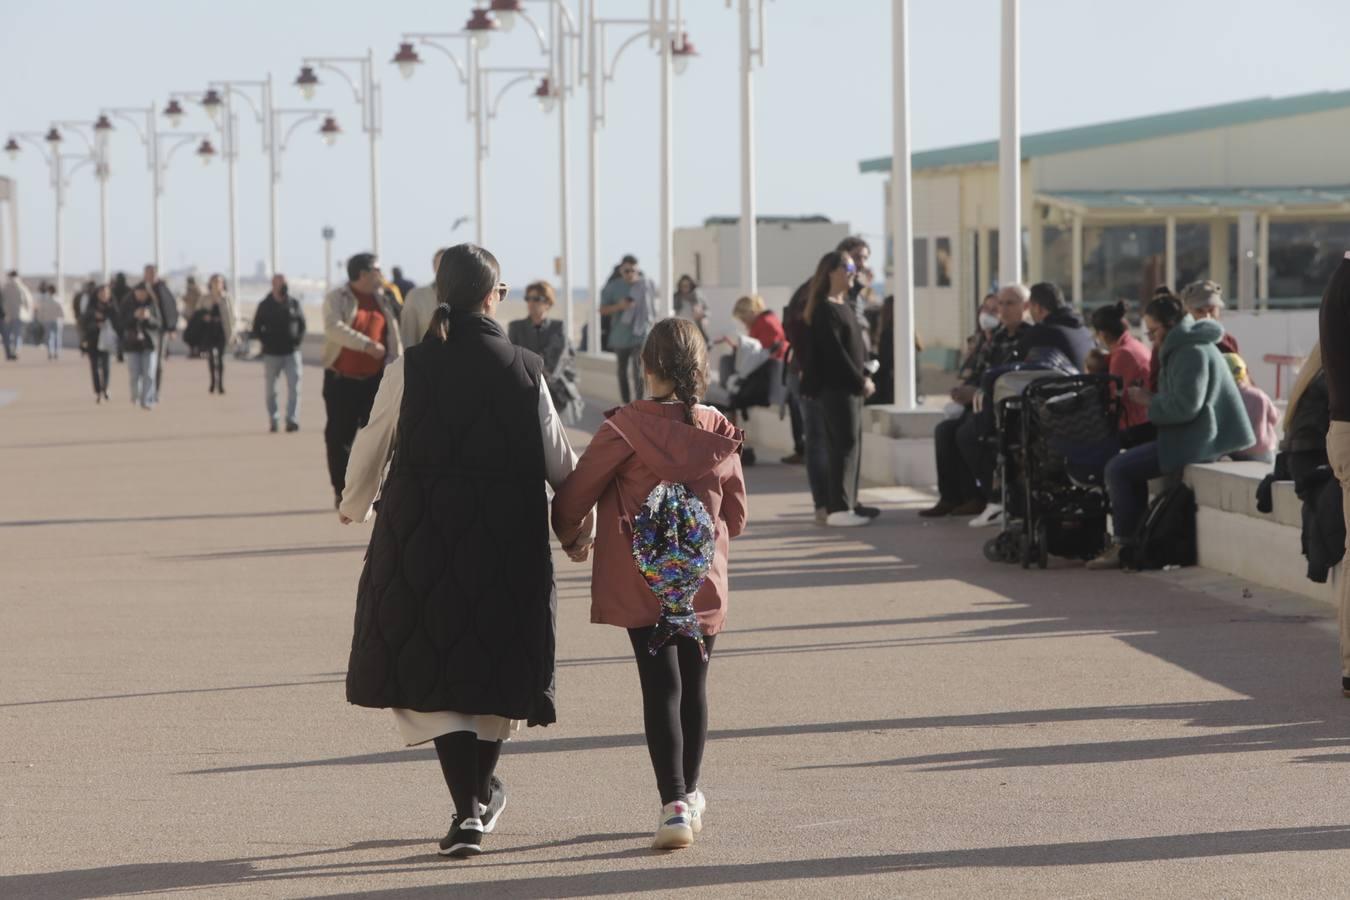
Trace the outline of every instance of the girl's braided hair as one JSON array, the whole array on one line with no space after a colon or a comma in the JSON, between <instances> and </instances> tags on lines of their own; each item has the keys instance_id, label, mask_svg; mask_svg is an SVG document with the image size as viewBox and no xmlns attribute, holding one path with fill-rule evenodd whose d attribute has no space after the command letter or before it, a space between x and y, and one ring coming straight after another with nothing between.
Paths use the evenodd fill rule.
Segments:
<instances>
[{"instance_id":1,"label":"girl's braided hair","mask_svg":"<svg viewBox=\"0 0 1350 900\"><path fill-rule=\"evenodd\" d=\"M694 408L707 391L707 348L705 339L695 323L687 319L669 318L657 322L650 331L643 348L641 358L645 371L673 384L673 397L684 405L686 424L697 425Z\"/></svg>"}]
</instances>

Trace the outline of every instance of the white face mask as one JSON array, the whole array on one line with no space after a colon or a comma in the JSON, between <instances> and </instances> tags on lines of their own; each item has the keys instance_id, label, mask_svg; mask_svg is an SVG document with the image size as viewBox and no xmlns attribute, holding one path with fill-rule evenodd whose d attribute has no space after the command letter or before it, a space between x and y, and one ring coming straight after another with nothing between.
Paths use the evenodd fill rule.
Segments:
<instances>
[{"instance_id":1,"label":"white face mask","mask_svg":"<svg viewBox=\"0 0 1350 900\"><path fill-rule=\"evenodd\" d=\"M1000 325L1000 320L997 315L989 312L980 312L978 317L979 327L984 330L988 331L992 331Z\"/></svg>"}]
</instances>

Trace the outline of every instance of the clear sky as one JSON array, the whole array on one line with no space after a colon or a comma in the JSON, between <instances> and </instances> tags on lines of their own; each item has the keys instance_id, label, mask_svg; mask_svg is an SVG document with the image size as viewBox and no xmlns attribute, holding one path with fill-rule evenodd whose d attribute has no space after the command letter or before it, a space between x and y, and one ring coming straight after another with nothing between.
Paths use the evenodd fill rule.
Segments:
<instances>
[{"instance_id":1,"label":"clear sky","mask_svg":"<svg viewBox=\"0 0 1350 900\"><path fill-rule=\"evenodd\" d=\"M0 0L0 56L6 73L0 95L0 131L44 129L52 119L91 119L101 106L162 104L171 90L198 90L210 79L254 79L273 72L284 106L305 105L292 83L302 55L350 55L374 48L384 84L383 201L385 264L403 264L415 281L426 279L435 246L473 238L472 224L450 233L450 222L473 211L472 138L450 62L433 56L411 82L388 63L404 30L456 31L468 17L468 0L230 0ZM1350 29L1350 3L1345 0L1023 0L1023 127L1029 132L1251 98L1350 88L1344 41ZM769 5L768 61L757 77L760 214L825 214L871 236L883 232L881 177L858 174L857 160L890 153L890 0L776 0ZM998 124L999 0L911 0L912 135L916 150L993 138ZM701 55L676 83L675 219L678 227L739 210L737 15L720 0L685 0L688 33ZM514 284L550 274L559 243L557 125L520 89L502 103L487 168L488 244ZM367 249L368 149L350 93L330 83L313 104L334 107L348 133L331 150L302 130L285 155L281 213L283 269L294 274L322 274L321 226L337 228L336 256ZM601 251L605 264L633 251L656 273L659 78L655 57L642 44L625 54L610 90L609 121L601 136ZM186 152L172 166L164 205L166 261L222 271L228 266L225 167L204 168ZM125 127L113 139L112 252L114 268L135 268L150 256L149 178L142 147ZM54 243L52 193L37 153L27 151L16 163L0 157L0 171L20 180L21 268L50 271ZM267 249L267 183L258 130L245 123L239 172L241 272L251 272ZM66 234L67 272L86 272L98 266L97 189L91 174L80 172L70 192ZM584 285L586 269L585 90L579 90L571 107L574 285ZM527 32L497 37L483 59L489 65L534 65L541 59ZM645 16L647 0L602 0L602 15ZM207 128L207 118L196 109L182 127Z\"/></svg>"}]
</instances>

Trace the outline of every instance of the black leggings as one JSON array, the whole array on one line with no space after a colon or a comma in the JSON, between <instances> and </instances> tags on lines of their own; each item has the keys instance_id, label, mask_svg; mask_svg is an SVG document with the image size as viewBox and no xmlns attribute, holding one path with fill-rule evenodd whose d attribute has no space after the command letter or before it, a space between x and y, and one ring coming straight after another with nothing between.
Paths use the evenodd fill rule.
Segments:
<instances>
[{"instance_id":1,"label":"black leggings","mask_svg":"<svg viewBox=\"0 0 1350 900\"><path fill-rule=\"evenodd\" d=\"M94 392L97 397L107 393L108 386L110 362L110 355L108 351L102 351L95 349L89 349L88 354L92 374Z\"/></svg>"},{"instance_id":2,"label":"black leggings","mask_svg":"<svg viewBox=\"0 0 1350 900\"><path fill-rule=\"evenodd\" d=\"M224 346L212 346L207 348L208 352L208 362L210 373L212 390L219 388L223 392Z\"/></svg>"},{"instance_id":3,"label":"black leggings","mask_svg":"<svg viewBox=\"0 0 1350 900\"><path fill-rule=\"evenodd\" d=\"M480 741L474 732L463 731L451 733L435 738L434 742L444 779L450 792L458 815L463 818L478 818L478 804L486 805L491 800L491 781L502 747L502 741Z\"/></svg>"},{"instance_id":4,"label":"black leggings","mask_svg":"<svg viewBox=\"0 0 1350 900\"><path fill-rule=\"evenodd\" d=\"M653 656L647 648L654 626L628 629L637 664L642 692L646 740L663 805L683 799L697 788L708 727L706 688L708 663L703 661L696 642L686 637L673 638ZM715 637L705 635L704 642L711 657Z\"/></svg>"}]
</instances>

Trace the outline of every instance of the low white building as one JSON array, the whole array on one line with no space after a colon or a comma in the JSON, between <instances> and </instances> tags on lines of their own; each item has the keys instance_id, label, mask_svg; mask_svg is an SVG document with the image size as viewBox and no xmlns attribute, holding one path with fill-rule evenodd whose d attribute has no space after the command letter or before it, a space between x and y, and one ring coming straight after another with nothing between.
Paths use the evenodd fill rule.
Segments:
<instances>
[{"instance_id":1,"label":"low white building","mask_svg":"<svg viewBox=\"0 0 1350 900\"><path fill-rule=\"evenodd\" d=\"M1022 151L1024 278L1057 282L1076 305L1089 309L1119 299L1142 304L1158 284L1180 285L1207 277L1222 283L1229 305L1239 310L1305 310L1316 306L1327 281L1350 242L1350 90L1254 100L1023 136ZM920 152L913 155L915 326L930 345L958 347L974 326L976 306L997 280L999 210L996 141ZM862 161L862 172L890 172L890 158Z\"/></svg>"}]
</instances>

